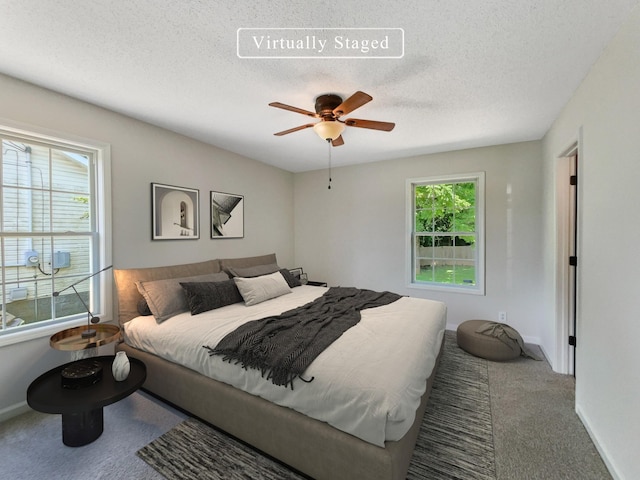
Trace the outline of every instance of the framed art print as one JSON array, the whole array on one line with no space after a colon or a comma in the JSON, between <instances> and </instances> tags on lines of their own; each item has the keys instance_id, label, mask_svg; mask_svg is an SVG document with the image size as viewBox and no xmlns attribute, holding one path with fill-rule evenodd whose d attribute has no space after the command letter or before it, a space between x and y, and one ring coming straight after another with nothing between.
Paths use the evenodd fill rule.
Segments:
<instances>
[{"instance_id":1,"label":"framed art print","mask_svg":"<svg viewBox=\"0 0 640 480\"><path fill-rule=\"evenodd\" d=\"M303 272L303 268L301 267L296 267L298 268L289 269L289 271L292 275L292 276L298 280L299 280L302 285L306 285L308 282L307 274Z\"/></svg>"},{"instance_id":2,"label":"framed art print","mask_svg":"<svg viewBox=\"0 0 640 480\"><path fill-rule=\"evenodd\" d=\"M189 188L152 183L152 240L181 240L198 239L200 235L199 226L199 190Z\"/></svg>"},{"instance_id":3,"label":"framed art print","mask_svg":"<svg viewBox=\"0 0 640 480\"><path fill-rule=\"evenodd\" d=\"M291 269L289 269L289 271L293 276L299 280L303 274L303 268L299 267Z\"/></svg>"},{"instance_id":4,"label":"framed art print","mask_svg":"<svg viewBox=\"0 0 640 480\"><path fill-rule=\"evenodd\" d=\"M211 191L210 196L211 228L211 239L224 238L244 238L244 197L240 195Z\"/></svg>"}]
</instances>

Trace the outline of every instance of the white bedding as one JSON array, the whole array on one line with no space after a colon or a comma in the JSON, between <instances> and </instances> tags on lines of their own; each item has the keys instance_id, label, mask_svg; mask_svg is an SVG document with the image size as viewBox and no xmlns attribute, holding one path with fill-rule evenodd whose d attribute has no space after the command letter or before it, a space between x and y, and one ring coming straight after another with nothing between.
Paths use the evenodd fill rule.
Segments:
<instances>
[{"instance_id":1,"label":"white bedding","mask_svg":"<svg viewBox=\"0 0 640 480\"><path fill-rule=\"evenodd\" d=\"M386 440L400 440L409 429L439 351L446 324L446 307L442 302L406 297L391 304L362 311L361 321L346 332L314 360L305 373L305 378L315 378L309 383L294 379L294 390L275 385L261 377L260 372L224 362L220 356L210 357L203 345L215 346L220 339L243 323L283 312L309 302L322 295L328 289L320 287L303 286L292 289L292 293L249 307L239 303L193 316L187 311L158 324L152 315L138 317L124 324L124 339L127 344L192 369L200 373L332 425L361 439L382 447Z\"/></svg>"}]
</instances>

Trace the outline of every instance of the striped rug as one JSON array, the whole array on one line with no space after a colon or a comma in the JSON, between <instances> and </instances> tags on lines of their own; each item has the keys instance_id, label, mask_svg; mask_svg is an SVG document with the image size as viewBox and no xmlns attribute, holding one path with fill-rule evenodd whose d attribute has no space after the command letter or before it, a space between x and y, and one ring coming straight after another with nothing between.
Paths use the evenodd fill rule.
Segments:
<instances>
[{"instance_id":1,"label":"striped rug","mask_svg":"<svg viewBox=\"0 0 640 480\"><path fill-rule=\"evenodd\" d=\"M455 333L448 331L445 340L445 349L438 368L409 470L407 479L427 479L496 480L492 421L490 404L487 361L470 355L459 348L455 340Z\"/></svg>"},{"instance_id":2,"label":"striped rug","mask_svg":"<svg viewBox=\"0 0 640 480\"><path fill-rule=\"evenodd\" d=\"M456 479L465 480L496 480L487 365L486 361L469 355L457 347L454 333L448 331L445 338L445 346L407 477L411 480L425 479L434 480ZM138 451L137 455L169 480L234 480L247 479L300 480L306 478L241 443L194 419L188 419Z\"/></svg>"}]
</instances>

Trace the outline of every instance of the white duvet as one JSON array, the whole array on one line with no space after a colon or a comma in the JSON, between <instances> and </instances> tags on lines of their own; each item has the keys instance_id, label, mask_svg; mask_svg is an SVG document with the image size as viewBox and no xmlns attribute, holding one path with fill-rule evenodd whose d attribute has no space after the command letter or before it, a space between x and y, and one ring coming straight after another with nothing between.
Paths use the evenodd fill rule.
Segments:
<instances>
[{"instance_id":1,"label":"white duvet","mask_svg":"<svg viewBox=\"0 0 640 480\"><path fill-rule=\"evenodd\" d=\"M309 383L294 379L294 389L277 386L262 378L258 370L245 370L240 366L224 362L220 356L210 357L203 345L214 347L224 336L245 322L281 313L309 302L322 295L328 289L319 287L301 286L280 297L249 307L239 303L193 316L187 311L158 324L152 315L138 317L124 324L124 339L128 345L149 352L255 395L322 421L375 445L383 446L385 441L400 440L411 426L428 378L432 372L444 333L446 321L446 307L442 302L406 297L387 305L362 311L361 321L346 332L314 360L305 373L304 378L315 378Z\"/></svg>"}]
</instances>

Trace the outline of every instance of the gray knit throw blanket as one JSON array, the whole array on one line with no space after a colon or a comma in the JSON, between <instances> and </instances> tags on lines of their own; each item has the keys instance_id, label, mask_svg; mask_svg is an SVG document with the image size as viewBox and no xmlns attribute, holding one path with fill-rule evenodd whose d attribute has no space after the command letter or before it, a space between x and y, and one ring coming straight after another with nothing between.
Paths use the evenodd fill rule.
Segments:
<instances>
[{"instance_id":1,"label":"gray knit throw blanket","mask_svg":"<svg viewBox=\"0 0 640 480\"><path fill-rule=\"evenodd\" d=\"M314 359L345 332L359 322L361 310L386 305L400 299L400 295L389 292L378 292L347 287L331 287L323 296L307 304L279 315L248 322L225 336L215 347L203 346L209 350L209 356L218 355L223 356L224 361L239 363L246 369L257 369L261 371L262 376L276 385L293 388L293 380L299 377L308 383L314 379L305 379L301 376Z\"/></svg>"}]
</instances>

